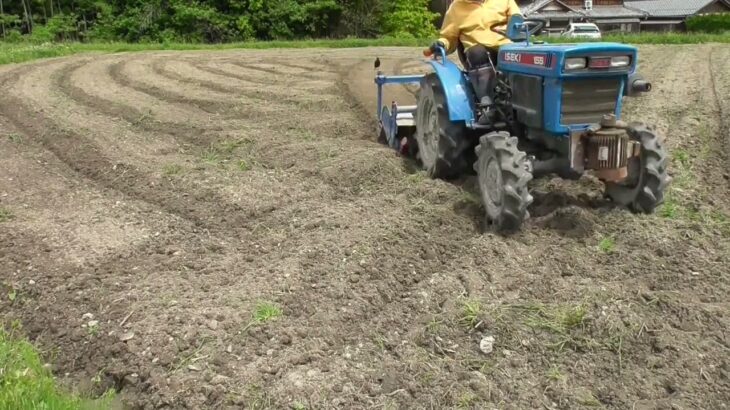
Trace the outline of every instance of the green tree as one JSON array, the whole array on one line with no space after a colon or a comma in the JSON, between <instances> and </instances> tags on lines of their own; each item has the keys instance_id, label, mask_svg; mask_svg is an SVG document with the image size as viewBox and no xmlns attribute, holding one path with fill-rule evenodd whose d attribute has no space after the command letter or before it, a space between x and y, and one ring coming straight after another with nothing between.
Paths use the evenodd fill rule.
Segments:
<instances>
[{"instance_id":1,"label":"green tree","mask_svg":"<svg viewBox=\"0 0 730 410\"><path fill-rule=\"evenodd\" d=\"M436 30L434 23L439 17L439 15L430 11L428 5L430 0L395 0L392 4L387 7L381 23L385 34L401 37L408 36L419 38L427 38L433 36Z\"/></svg>"}]
</instances>

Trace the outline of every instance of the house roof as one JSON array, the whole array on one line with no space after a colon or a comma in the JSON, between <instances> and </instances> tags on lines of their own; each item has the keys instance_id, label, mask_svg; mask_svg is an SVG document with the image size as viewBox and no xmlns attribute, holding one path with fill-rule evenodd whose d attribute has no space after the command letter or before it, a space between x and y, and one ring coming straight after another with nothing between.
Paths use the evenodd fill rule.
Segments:
<instances>
[{"instance_id":1,"label":"house roof","mask_svg":"<svg viewBox=\"0 0 730 410\"><path fill-rule=\"evenodd\" d=\"M595 6L590 10L586 10L582 8L571 7L567 5L559 0L539 0L522 8L523 14L527 16L535 16L547 18L561 17L588 18L604 19L609 18L618 18L645 17L647 13L634 7L618 6ZM540 11L551 3L559 4L565 8L565 12L547 11Z\"/></svg>"},{"instance_id":2,"label":"house roof","mask_svg":"<svg viewBox=\"0 0 730 410\"><path fill-rule=\"evenodd\" d=\"M533 13L550 3L555 0L537 0L530 4L525 6L521 7L523 14L528 15Z\"/></svg>"},{"instance_id":3,"label":"house roof","mask_svg":"<svg viewBox=\"0 0 730 410\"><path fill-rule=\"evenodd\" d=\"M701 10L711 4L718 0L625 0L626 5L631 8L641 10L645 12L650 16L655 17L683 17L696 14ZM719 0L722 2L729 3L724 0Z\"/></svg>"},{"instance_id":4,"label":"house roof","mask_svg":"<svg viewBox=\"0 0 730 410\"><path fill-rule=\"evenodd\" d=\"M588 17L598 18L621 17L643 17L646 13L642 11L627 7L623 6L595 6L590 10L580 10Z\"/></svg>"}]
</instances>

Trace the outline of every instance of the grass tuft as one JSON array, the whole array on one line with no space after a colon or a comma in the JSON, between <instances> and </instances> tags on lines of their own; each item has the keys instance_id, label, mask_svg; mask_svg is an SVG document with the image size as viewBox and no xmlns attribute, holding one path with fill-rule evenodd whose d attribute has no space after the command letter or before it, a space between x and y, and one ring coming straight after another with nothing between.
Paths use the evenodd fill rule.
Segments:
<instances>
[{"instance_id":1,"label":"grass tuft","mask_svg":"<svg viewBox=\"0 0 730 410\"><path fill-rule=\"evenodd\" d=\"M672 159L678 166L682 168L686 168L690 167L691 163L691 158L689 153L685 149L677 148L672 153Z\"/></svg>"},{"instance_id":2,"label":"grass tuft","mask_svg":"<svg viewBox=\"0 0 730 410\"><path fill-rule=\"evenodd\" d=\"M264 410L274 408L272 401L272 397L267 394L260 386L254 384L249 386L245 394L246 398L246 406L244 407L254 410Z\"/></svg>"},{"instance_id":3,"label":"grass tuft","mask_svg":"<svg viewBox=\"0 0 730 410\"><path fill-rule=\"evenodd\" d=\"M671 198L666 199L664 204L659 208L658 213L661 217L668 219L676 219L679 215L681 211L681 207L673 197L669 197Z\"/></svg>"},{"instance_id":4,"label":"grass tuft","mask_svg":"<svg viewBox=\"0 0 730 410\"><path fill-rule=\"evenodd\" d=\"M480 316L482 312L482 307L480 302L475 300L465 300L462 306L461 313L460 322L466 326L466 327L473 328L478 324L480 320Z\"/></svg>"},{"instance_id":5,"label":"grass tuft","mask_svg":"<svg viewBox=\"0 0 730 410\"><path fill-rule=\"evenodd\" d=\"M605 237L600 241L598 246L601 251L607 254L613 254L616 248L616 244L614 238L610 237Z\"/></svg>"},{"instance_id":6,"label":"grass tuft","mask_svg":"<svg viewBox=\"0 0 730 410\"><path fill-rule=\"evenodd\" d=\"M567 334L570 330L582 326L586 319L587 313L586 309L582 305L572 306L555 306L551 307L543 306L532 306L528 307L529 313L525 323L531 327L550 331L559 334Z\"/></svg>"},{"instance_id":7,"label":"grass tuft","mask_svg":"<svg viewBox=\"0 0 730 410\"><path fill-rule=\"evenodd\" d=\"M256 306L252 314L252 319L244 328L242 332L246 331L253 326L265 324L266 323L277 319L282 316L283 316L283 312L281 308L275 304L270 302L259 302Z\"/></svg>"},{"instance_id":8,"label":"grass tuft","mask_svg":"<svg viewBox=\"0 0 730 410\"><path fill-rule=\"evenodd\" d=\"M561 369L557 366L553 366L548 370L546 375L549 380L560 383L564 383L567 381L567 377L562 373Z\"/></svg>"},{"instance_id":9,"label":"grass tuft","mask_svg":"<svg viewBox=\"0 0 730 410\"><path fill-rule=\"evenodd\" d=\"M600 401L591 393L585 393L578 398L578 403L584 406L591 407L600 407L601 405Z\"/></svg>"},{"instance_id":10,"label":"grass tuft","mask_svg":"<svg viewBox=\"0 0 730 410\"><path fill-rule=\"evenodd\" d=\"M184 168L180 165L176 164L167 164L163 166L163 171L164 175L169 176L180 174Z\"/></svg>"},{"instance_id":11,"label":"grass tuft","mask_svg":"<svg viewBox=\"0 0 730 410\"><path fill-rule=\"evenodd\" d=\"M415 172L417 173L410 174L404 177L406 182L409 184L416 185L423 183L427 178L425 172Z\"/></svg>"},{"instance_id":12,"label":"grass tuft","mask_svg":"<svg viewBox=\"0 0 730 410\"><path fill-rule=\"evenodd\" d=\"M218 164L221 162L221 158L218 152L215 148L212 147L207 149L202 153L201 157L204 162L212 164Z\"/></svg>"},{"instance_id":13,"label":"grass tuft","mask_svg":"<svg viewBox=\"0 0 730 410\"><path fill-rule=\"evenodd\" d=\"M42 409L65 410L90 409L109 409L114 396L114 391L110 390L101 398L95 401L89 400L70 394L59 389L49 370L45 367L36 348L18 334L20 326L15 323L8 331L0 325L0 387L0 403L2 408L15 409Z\"/></svg>"},{"instance_id":14,"label":"grass tuft","mask_svg":"<svg viewBox=\"0 0 730 410\"><path fill-rule=\"evenodd\" d=\"M466 190L462 189L459 193L460 202L466 205L478 207L482 207L482 201L479 195L473 192Z\"/></svg>"},{"instance_id":15,"label":"grass tuft","mask_svg":"<svg viewBox=\"0 0 730 410\"><path fill-rule=\"evenodd\" d=\"M202 152L201 158L203 161L212 164L219 165L232 160L234 155L238 149L244 147L249 155L254 142L246 138L240 139L226 140L216 144L212 144ZM243 171L248 170L248 162L243 160L237 163L238 168Z\"/></svg>"},{"instance_id":16,"label":"grass tuft","mask_svg":"<svg viewBox=\"0 0 730 410\"><path fill-rule=\"evenodd\" d=\"M468 409L472 408L478 402L478 397L474 393L470 391L466 391L459 396L457 400L457 409Z\"/></svg>"},{"instance_id":17,"label":"grass tuft","mask_svg":"<svg viewBox=\"0 0 730 410\"><path fill-rule=\"evenodd\" d=\"M281 308L274 304L269 302L260 302L256 307L254 311L253 318L255 322L263 324L267 322L278 318L284 314Z\"/></svg>"},{"instance_id":18,"label":"grass tuft","mask_svg":"<svg viewBox=\"0 0 730 410\"><path fill-rule=\"evenodd\" d=\"M241 159L243 160L239 160L238 165L238 169L243 172L245 172L251 170L251 165L248 161Z\"/></svg>"},{"instance_id":19,"label":"grass tuft","mask_svg":"<svg viewBox=\"0 0 730 410\"><path fill-rule=\"evenodd\" d=\"M0 208L0 223L9 221L10 220L14 218L14 215L8 210L4 208Z\"/></svg>"}]
</instances>

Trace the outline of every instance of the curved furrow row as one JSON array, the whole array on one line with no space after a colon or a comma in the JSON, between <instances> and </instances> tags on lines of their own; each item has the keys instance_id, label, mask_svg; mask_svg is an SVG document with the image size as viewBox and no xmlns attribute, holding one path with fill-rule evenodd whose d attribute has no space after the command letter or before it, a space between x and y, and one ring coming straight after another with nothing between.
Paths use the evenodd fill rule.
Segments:
<instances>
[{"instance_id":1,"label":"curved furrow row","mask_svg":"<svg viewBox=\"0 0 730 410\"><path fill-rule=\"evenodd\" d=\"M271 64L277 64L281 66L297 70L301 70L302 73L315 77L315 76L319 77L330 78L338 74L337 70L333 70L329 69L330 66L323 64L305 65L297 63L293 63L289 61L282 61L277 63L269 60L264 61Z\"/></svg>"},{"instance_id":2,"label":"curved furrow row","mask_svg":"<svg viewBox=\"0 0 730 410\"><path fill-rule=\"evenodd\" d=\"M263 87L260 85L236 79L227 73L219 74L208 67L202 66L198 63L190 63L178 60L170 62L167 66L167 72L172 71L191 82L199 82L203 85L215 91L227 90L250 98L261 100L279 105L290 105L310 101L314 103L324 103L335 97L330 94L318 94L299 89L296 85L282 88Z\"/></svg>"},{"instance_id":3,"label":"curved furrow row","mask_svg":"<svg viewBox=\"0 0 730 410\"><path fill-rule=\"evenodd\" d=\"M257 219L255 225L269 224L282 216L281 208L295 202L303 205L312 201L316 202L332 194L349 190L332 173L342 175L342 171L313 172L307 164L314 163L331 155L333 148L321 147L317 141L296 140L296 128L293 133L268 133L260 137L255 133L246 138L254 144L252 154L260 164L268 164L276 169L291 169L293 178L306 178L312 183L297 182L296 185L312 185L307 191L300 194L292 194L276 199L276 206L266 205L266 196L260 193L253 197L232 189L223 196L215 189L204 189L202 194L196 184L185 184L177 187L178 195L187 196L186 188L198 198L212 198L218 203L225 204L235 197L234 215L246 214L253 219ZM140 120L145 115L135 108L115 101L109 101L91 94L78 84L79 78L73 74L84 65L83 61L68 64L50 75L50 89L57 89L70 98L74 104L79 104L92 112L99 112L111 119L120 118L136 128L161 136L181 140L196 147L198 152L207 149L211 143L220 139L220 133L192 124ZM101 183L112 187L112 180L124 185L132 181L141 181L152 178L155 183L150 182L142 185L153 185L160 183L157 175L151 176L150 172L157 174L159 170L145 170L146 163L138 161L136 165L120 164L97 146L90 148L90 138L81 157L88 158L100 155L88 154L98 147L98 154L106 155L105 162L122 170L123 179L101 179ZM338 126L346 136L352 135L352 127L358 125L334 122L327 125L334 127L330 136L338 138ZM268 120L264 125L271 129L279 127L286 130L287 124ZM79 170L86 175L94 176L93 167L87 164L81 164ZM123 191L132 195L142 194L143 188L132 187ZM274 195L286 191L286 182L278 190L266 191ZM125 163L134 158L135 153L121 154ZM104 136L120 133L104 126ZM143 149L151 146L150 141L141 141L137 145ZM298 207L288 210L284 209L284 213L299 212ZM167 192L151 199L155 204L155 198L161 198L173 192ZM63 159L68 160L57 149L53 152ZM337 167L351 168L345 163L340 163ZM67 131L69 127L57 127L59 131ZM115 156L128 150L113 151ZM85 135L80 132L75 132L71 135ZM317 120L308 125L316 126ZM95 122L100 125L108 121Z\"/></svg>"},{"instance_id":4,"label":"curved furrow row","mask_svg":"<svg viewBox=\"0 0 730 410\"><path fill-rule=\"evenodd\" d=\"M202 73L210 74L208 78L217 82L227 80L235 84L235 90L240 90L248 94L253 93L262 96L267 100L278 100L286 102L298 101L313 95L329 98L333 98L333 88L330 84L324 85L320 84L310 87L305 84L294 81L289 81L278 83L276 78L265 80L255 80L247 77L236 72L231 72L224 70L217 66L212 66L199 62L195 62L190 65ZM272 89L272 84L278 84L284 86L284 88L278 89Z\"/></svg>"},{"instance_id":5,"label":"curved furrow row","mask_svg":"<svg viewBox=\"0 0 730 410\"><path fill-rule=\"evenodd\" d=\"M203 72L191 64L179 60L175 61L169 61L157 60L152 63L152 67L156 74L169 78L182 83L196 85L217 93L238 96L268 104L272 101L276 101L278 105L281 105L284 96L275 93L273 94L258 87L253 86L245 87L235 87L230 84L231 77L225 78L219 78L221 81L212 81L211 73ZM176 64L175 69L169 67L170 64Z\"/></svg>"},{"instance_id":6,"label":"curved furrow row","mask_svg":"<svg viewBox=\"0 0 730 410\"><path fill-rule=\"evenodd\" d=\"M236 94L231 88L224 85L199 78L185 76L175 71L171 70L167 67L167 61L161 59L157 59L151 63L151 67L155 74L175 81L184 84L194 85L214 92L227 95ZM252 94L250 95L246 95L246 98L260 101L264 101L264 97Z\"/></svg>"},{"instance_id":7,"label":"curved furrow row","mask_svg":"<svg viewBox=\"0 0 730 410\"><path fill-rule=\"evenodd\" d=\"M312 74L306 70L301 70L285 63L281 64L277 62L268 62L264 61L260 62L243 62L239 60L231 60L228 62L245 70L256 71L268 75L273 79L280 78L290 79L303 78L308 80L319 81L323 79L320 76Z\"/></svg>"},{"instance_id":8,"label":"curved furrow row","mask_svg":"<svg viewBox=\"0 0 730 410\"><path fill-rule=\"evenodd\" d=\"M230 78L219 79L220 82L212 81L213 77L187 64L181 64L177 61L174 67L169 67L159 61L154 61L152 67L156 74L184 83L200 85L213 91L221 93L225 92L232 96L231 101L234 106L240 105L240 101L255 112L261 111L266 112L266 127L282 131L293 130L305 130L309 133L316 132L321 135L342 138L360 138L360 132L353 133L353 128L358 129L353 124L351 112L342 109L343 105L347 106L353 102L342 98L338 95L314 95L304 92L282 97L257 89L253 91L237 87L233 88L225 83L230 83ZM321 113L338 113L336 119ZM206 77L212 80L201 80Z\"/></svg>"},{"instance_id":9,"label":"curved furrow row","mask_svg":"<svg viewBox=\"0 0 730 410\"><path fill-rule=\"evenodd\" d=\"M73 170L103 187L119 192L129 197L152 205L166 212L190 221L196 226L227 236L234 234L238 236L250 230L250 218L260 211L254 209L248 210L220 194L217 190L199 186L188 186L177 187L173 184L165 182L143 170L140 166L127 164L110 158L94 139L75 129L61 125L33 106L25 99L7 92L0 95L0 108L6 117L24 134L30 139L38 139L40 144ZM24 73L21 68L14 72L5 76L1 86L17 83Z\"/></svg>"},{"instance_id":10,"label":"curved furrow row","mask_svg":"<svg viewBox=\"0 0 730 410\"><path fill-rule=\"evenodd\" d=\"M8 92L23 98L26 103L56 122L61 128L67 128L86 135L93 135L94 139L109 159L118 162L130 163L144 168L159 161L174 158L176 153L183 149L179 140L170 134L158 133L144 129L122 119L117 115L109 115L101 110L94 109L90 110L89 106L73 99L55 85L60 72L73 62L58 60L42 65L29 66L17 82L12 83Z\"/></svg>"},{"instance_id":11,"label":"curved furrow row","mask_svg":"<svg viewBox=\"0 0 730 410\"><path fill-rule=\"evenodd\" d=\"M200 61L194 60L190 64L202 71L208 72L216 76L230 77L240 81L244 84L252 84L258 87L263 87L270 88L275 85L282 86L286 86L287 96L290 92L295 95L305 95L311 93L325 95L331 95L333 91L331 79L322 79L316 80L308 79L298 76L288 77L274 76L254 70L248 70L234 64L226 60Z\"/></svg>"},{"instance_id":12,"label":"curved furrow row","mask_svg":"<svg viewBox=\"0 0 730 410\"><path fill-rule=\"evenodd\" d=\"M196 107L185 104L176 104L166 103L145 93L141 93L118 84L109 76L108 69L109 64L118 59L111 57L91 60L86 64L78 68L72 74L71 80L80 88L87 93L103 99L124 104L138 108L149 115L164 122L179 122L182 117L189 122L200 124L214 124L215 116Z\"/></svg>"},{"instance_id":13,"label":"curved furrow row","mask_svg":"<svg viewBox=\"0 0 730 410\"><path fill-rule=\"evenodd\" d=\"M186 80L180 80L175 76L163 76L153 67L156 60L150 62L146 59L139 58L134 60L123 60L110 66L109 75L116 82L123 86L129 87L138 92L147 94L166 103L190 105L208 113L218 116L233 128L237 127L237 123L243 121L249 122L253 119L274 115L281 110L272 106L260 104L260 100L232 97L229 92L225 93L213 91L208 88L195 86Z\"/></svg>"},{"instance_id":14,"label":"curved furrow row","mask_svg":"<svg viewBox=\"0 0 730 410\"><path fill-rule=\"evenodd\" d=\"M218 114L223 112L230 108L230 104L225 103L219 100L191 98L182 93L177 92L151 84L140 82L125 73L124 69L130 60L121 60L108 65L108 74L115 82L122 86L133 89L138 92L147 94L160 100L175 104L185 104L194 106L206 112L213 114Z\"/></svg>"},{"instance_id":15,"label":"curved furrow row","mask_svg":"<svg viewBox=\"0 0 730 410\"><path fill-rule=\"evenodd\" d=\"M193 196L185 194L165 186L157 186L152 188L147 175L134 168L110 160L92 140L78 133L59 127L48 119L30 115L33 111L29 107L25 107L22 99L3 94L0 98L0 106L15 126L28 136L40 136L40 143L74 171L106 188L118 191L130 197L153 205L171 214L176 215L201 227L214 231L229 231L232 226L243 226L245 221L244 212L239 206L227 203L211 190L200 192ZM208 204L207 208L200 208L201 202Z\"/></svg>"},{"instance_id":16,"label":"curved furrow row","mask_svg":"<svg viewBox=\"0 0 730 410\"><path fill-rule=\"evenodd\" d=\"M86 64L83 60L68 65L57 71L52 77L53 86L74 101L92 110L97 111L111 117L121 118L136 127L152 132L170 135L197 146L208 146L213 141L203 138L208 132L219 128L214 125L210 128L192 124L156 120L151 111L146 112L137 107L113 100L106 99L90 93L76 83L73 75Z\"/></svg>"}]
</instances>

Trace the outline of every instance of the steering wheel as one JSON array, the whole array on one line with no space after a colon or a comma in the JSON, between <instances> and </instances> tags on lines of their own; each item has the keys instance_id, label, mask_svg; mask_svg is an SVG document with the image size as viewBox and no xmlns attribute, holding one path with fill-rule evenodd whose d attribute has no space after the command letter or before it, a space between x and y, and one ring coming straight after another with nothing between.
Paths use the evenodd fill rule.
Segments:
<instances>
[{"instance_id":1,"label":"steering wheel","mask_svg":"<svg viewBox=\"0 0 730 410\"><path fill-rule=\"evenodd\" d=\"M523 21L518 28L520 33L525 33L525 28L528 28L526 32L528 36L532 36L541 31L545 27L547 23L545 19L534 18L530 18ZM508 31L503 29L498 29L497 27L505 25L504 21L490 26L490 30L496 33L508 38ZM532 24L533 28L529 28Z\"/></svg>"}]
</instances>

